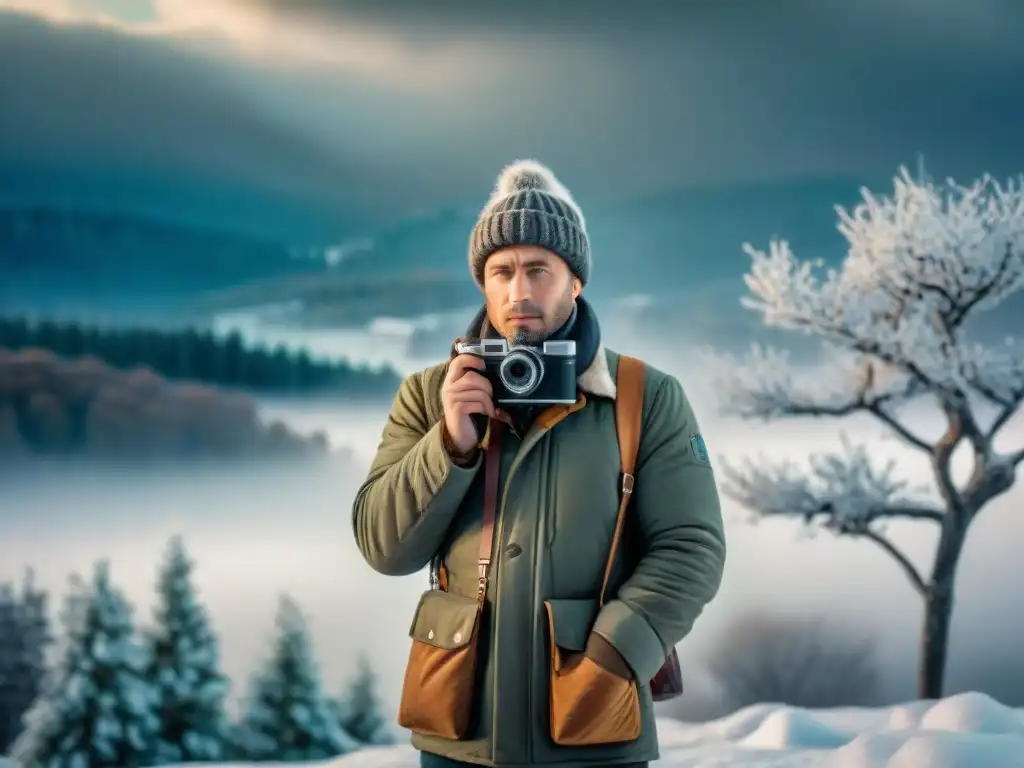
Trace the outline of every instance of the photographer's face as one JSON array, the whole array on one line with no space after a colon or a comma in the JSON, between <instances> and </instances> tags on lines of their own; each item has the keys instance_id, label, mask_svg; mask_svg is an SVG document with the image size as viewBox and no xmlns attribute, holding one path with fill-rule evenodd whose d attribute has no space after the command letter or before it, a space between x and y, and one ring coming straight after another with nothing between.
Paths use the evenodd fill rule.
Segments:
<instances>
[{"instance_id":1,"label":"photographer's face","mask_svg":"<svg viewBox=\"0 0 1024 768\"><path fill-rule=\"evenodd\" d=\"M484 289L489 320L493 327L512 344L535 344L544 340L567 320L571 314L574 302L581 292L582 284L570 271L565 261L557 255L539 246L512 246L497 251L487 259L484 275Z\"/></svg>"}]
</instances>

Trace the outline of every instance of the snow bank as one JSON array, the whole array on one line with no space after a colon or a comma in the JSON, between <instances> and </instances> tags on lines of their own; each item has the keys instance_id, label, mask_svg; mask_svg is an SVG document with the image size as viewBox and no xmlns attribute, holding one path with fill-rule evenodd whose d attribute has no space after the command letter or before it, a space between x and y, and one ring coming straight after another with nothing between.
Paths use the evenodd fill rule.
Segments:
<instances>
[{"instance_id":1,"label":"snow bank","mask_svg":"<svg viewBox=\"0 0 1024 768\"><path fill-rule=\"evenodd\" d=\"M760 703L716 721L700 724L689 724L667 719L658 720L662 757L655 765L667 768L989 768L1024 768L1024 710L1012 710L983 694L966 692L937 702L919 701L881 709L852 708L810 710ZM418 768L418 754L409 746L368 749L330 761L313 764L323 768ZM287 768L268 763L252 768Z\"/></svg>"},{"instance_id":2,"label":"snow bank","mask_svg":"<svg viewBox=\"0 0 1024 768\"><path fill-rule=\"evenodd\" d=\"M775 711L768 715L757 729L739 743L744 746L764 749L809 748L835 748L846 744L849 739L842 733L820 722L812 713L798 709L784 708Z\"/></svg>"}]
</instances>

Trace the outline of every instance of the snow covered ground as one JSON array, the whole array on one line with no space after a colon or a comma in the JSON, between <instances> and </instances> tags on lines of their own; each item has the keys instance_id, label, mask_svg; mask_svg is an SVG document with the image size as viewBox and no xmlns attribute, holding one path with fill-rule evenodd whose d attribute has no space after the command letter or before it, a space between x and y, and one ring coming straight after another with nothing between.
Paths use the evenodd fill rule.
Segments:
<instances>
[{"instance_id":1,"label":"snow covered ground","mask_svg":"<svg viewBox=\"0 0 1024 768\"><path fill-rule=\"evenodd\" d=\"M654 765L671 768L1024 768L1024 710L1013 710L980 693L964 693L936 702L914 702L889 708L865 709L806 710L771 704L754 705L719 720L701 724L689 724L667 719L658 722L663 758ZM317 765L323 768L414 768L419 765L417 753L409 746L368 749ZM262 764L256 768L275 768L270 764Z\"/></svg>"}]
</instances>

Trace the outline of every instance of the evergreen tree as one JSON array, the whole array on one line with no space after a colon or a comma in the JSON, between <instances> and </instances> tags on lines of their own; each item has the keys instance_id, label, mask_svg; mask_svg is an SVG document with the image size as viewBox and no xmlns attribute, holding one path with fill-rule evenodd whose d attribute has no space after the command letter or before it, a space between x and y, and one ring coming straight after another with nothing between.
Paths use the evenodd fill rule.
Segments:
<instances>
[{"instance_id":1,"label":"evergreen tree","mask_svg":"<svg viewBox=\"0 0 1024 768\"><path fill-rule=\"evenodd\" d=\"M151 764L152 749L159 726L154 687L146 681L146 654L135 638L132 609L120 590L111 583L107 561L97 562L91 586L74 577L61 617L64 633L59 664L47 677L41 694L23 720L24 729L11 750L11 756L21 764L61 768L136 768Z\"/></svg>"},{"instance_id":2,"label":"evergreen tree","mask_svg":"<svg viewBox=\"0 0 1024 768\"><path fill-rule=\"evenodd\" d=\"M296 604L284 596L280 602L277 619L277 637L273 656L265 670L255 678L241 721L236 728L233 740L238 759L252 761L273 761L288 762L326 759L358 749L360 744L341 728L324 692L312 648L306 624Z\"/></svg>"},{"instance_id":3,"label":"evergreen tree","mask_svg":"<svg viewBox=\"0 0 1024 768\"><path fill-rule=\"evenodd\" d=\"M219 644L203 608L198 602L192 579L193 564L180 537L174 537L169 544L165 562L159 575L156 626L148 634L150 646L148 679L156 686L160 710L161 728L155 744L156 759L159 764L220 761L224 756L228 729L224 707L228 686L227 678L220 671Z\"/></svg>"},{"instance_id":4,"label":"evergreen tree","mask_svg":"<svg viewBox=\"0 0 1024 768\"><path fill-rule=\"evenodd\" d=\"M19 711L16 691L12 682L17 661L20 631L18 621L17 601L9 584L0 585L0 754L5 754L10 744L17 735L23 710Z\"/></svg>"},{"instance_id":5,"label":"evergreen tree","mask_svg":"<svg viewBox=\"0 0 1024 768\"><path fill-rule=\"evenodd\" d=\"M23 711L27 711L30 706L42 692L47 672L47 651L53 641L49 613L49 595L47 591L36 587L33 570L27 570L18 606L20 637L21 643L17 675L22 696Z\"/></svg>"},{"instance_id":6,"label":"evergreen tree","mask_svg":"<svg viewBox=\"0 0 1024 768\"><path fill-rule=\"evenodd\" d=\"M357 663L357 671L337 707L339 722L343 729L361 743L371 745L380 745L393 743L393 739L386 727L386 722L382 714L376 690L377 682L376 676L368 659L364 653L360 653Z\"/></svg>"},{"instance_id":7,"label":"evergreen tree","mask_svg":"<svg viewBox=\"0 0 1024 768\"><path fill-rule=\"evenodd\" d=\"M33 571L27 570L20 595L16 597L10 585L4 585L0 592L0 754L5 754L20 732L22 717L39 695L46 671L46 650L51 640L47 604L48 593L35 587Z\"/></svg>"}]
</instances>

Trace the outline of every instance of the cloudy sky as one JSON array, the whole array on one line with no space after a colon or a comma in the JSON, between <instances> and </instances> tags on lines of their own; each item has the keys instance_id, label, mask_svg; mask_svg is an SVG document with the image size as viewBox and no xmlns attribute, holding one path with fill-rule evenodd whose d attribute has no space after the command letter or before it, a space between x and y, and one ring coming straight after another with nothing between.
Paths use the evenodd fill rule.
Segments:
<instances>
[{"instance_id":1,"label":"cloudy sky","mask_svg":"<svg viewBox=\"0 0 1024 768\"><path fill-rule=\"evenodd\" d=\"M340 221L376 223L451 204L474 204L484 197L500 165L518 156L536 156L551 164L584 201L609 201L684 185L848 173L888 176L923 152L931 168L964 177L988 169L1005 176L1024 169L1024 147L1018 139L1024 120L1024 52L1013 32L1024 27L1024 6L1014 0L811 0L659 2L598 0L582 5L525 0L459 1L249 0L0 0L0 170L20 179L119 179L125 184L180 184L183 191L205 187L339 212Z\"/></svg>"}]
</instances>

